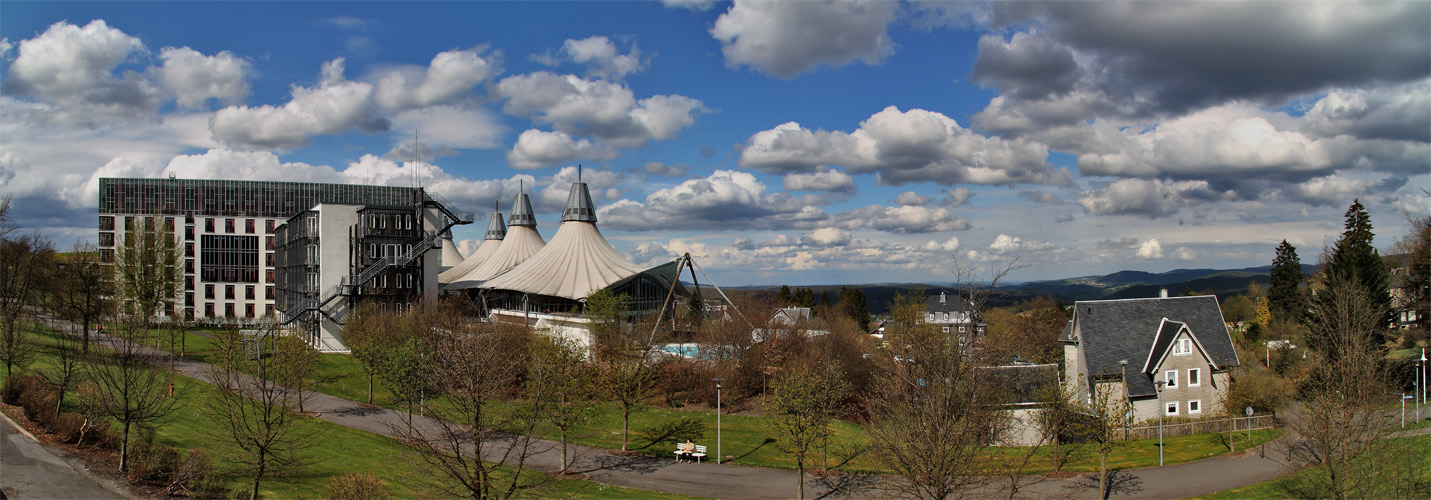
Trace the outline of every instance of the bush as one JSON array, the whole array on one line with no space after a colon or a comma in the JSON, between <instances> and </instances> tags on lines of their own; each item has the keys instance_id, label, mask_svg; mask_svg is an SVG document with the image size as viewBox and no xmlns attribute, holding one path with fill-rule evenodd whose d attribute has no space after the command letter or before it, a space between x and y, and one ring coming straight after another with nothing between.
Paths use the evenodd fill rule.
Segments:
<instances>
[{"instance_id":1,"label":"bush","mask_svg":"<svg viewBox=\"0 0 1431 500\"><path fill-rule=\"evenodd\" d=\"M387 498L391 495L386 484L374 474L368 473L349 473L331 479L328 484L328 498L335 500L369 500Z\"/></svg>"},{"instance_id":2,"label":"bush","mask_svg":"<svg viewBox=\"0 0 1431 500\"><path fill-rule=\"evenodd\" d=\"M56 420L55 433L62 443L78 443L84 430L85 420L84 416L76 413L68 412L60 414Z\"/></svg>"},{"instance_id":3,"label":"bush","mask_svg":"<svg viewBox=\"0 0 1431 500\"><path fill-rule=\"evenodd\" d=\"M23 387L26 383L26 376L19 373L12 373L6 377L4 384L3 390L0 390L0 396L5 404L18 405L23 391Z\"/></svg>"},{"instance_id":4,"label":"bush","mask_svg":"<svg viewBox=\"0 0 1431 500\"><path fill-rule=\"evenodd\" d=\"M218 498L223 492L223 485L212 473L212 461L207 451L200 448L188 450L178 462L170 478L168 492L170 496L186 495L193 498Z\"/></svg>"},{"instance_id":5,"label":"bush","mask_svg":"<svg viewBox=\"0 0 1431 500\"><path fill-rule=\"evenodd\" d=\"M54 431L57 417L58 395L49 389L43 381L33 381L27 385L21 397L20 402L27 417L45 431Z\"/></svg>"}]
</instances>

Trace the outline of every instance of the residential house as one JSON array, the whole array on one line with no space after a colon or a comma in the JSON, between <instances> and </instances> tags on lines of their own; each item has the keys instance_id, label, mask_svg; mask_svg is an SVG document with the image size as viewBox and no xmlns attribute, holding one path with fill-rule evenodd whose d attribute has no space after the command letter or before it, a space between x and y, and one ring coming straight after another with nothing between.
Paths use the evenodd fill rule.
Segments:
<instances>
[{"instance_id":1,"label":"residential house","mask_svg":"<svg viewBox=\"0 0 1431 500\"><path fill-rule=\"evenodd\" d=\"M927 296L923 319L925 323L937 325L943 333L972 334L982 336L985 332L987 325L981 322L981 315L969 301L960 297L940 292L937 296L933 295Z\"/></svg>"},{"instance_id":2,"label":"residential house","mask_svg":"<svg viewBox=\"0 0 1431 500\"><path fill-rule=\"evenodd\" d=\"M1075 303L1073 317L1059 338L1065 347L1065 384L1072 384L1079 395L1090 401L1095 393L1127 401L1132 406L1134 422L1155 419L1161 414L1168 417L1186 417L1215 416L1223 413L1222 400L1229 386L1231 368L1238 366L1239 361L1215 296L1167 297L1165 292L1160 298L1089 301ZM1158 382L1164 383L1160 404Z\"/></svg>"}]
</instances>

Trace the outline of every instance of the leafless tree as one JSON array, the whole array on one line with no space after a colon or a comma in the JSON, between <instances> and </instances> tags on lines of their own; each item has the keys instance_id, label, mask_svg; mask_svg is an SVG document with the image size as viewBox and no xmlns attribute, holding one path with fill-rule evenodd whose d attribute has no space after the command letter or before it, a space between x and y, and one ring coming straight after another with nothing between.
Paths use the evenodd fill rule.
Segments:
<instances>
[{"instance_id":1,"label":"leafless tree","mask_svg":"<svg viewBox=\"0 0 1431 500\"><path fill-rule=\"evenodd\" d=\"M1082 404L1083 408L1078 412L1092 417L1078 420L1077 430L1091 442L1099 457L1099 469L1097 476L1099 498L1106 500L1115 492L1114 486L1123 483L1116 475L1118 471L1108 469L1107 458L1113 450L1125 444L1124 430L1132 414L1132 408L1128 403L1123 393L1123 388L1120 384L1100 383L1094 386L1088 398Z\"/></svg>"},{"instance_id":2,"label":"leafless tree","mask_svg":"<svg viewBox=\"0 0 1431 500\"><path fill-rule=\"evenodd\" d=\"M843 410L842 403L847 395L849 387L837 362L831 360L806 358L795 362L773 382L771 398L765 401L765 426L775 438L778 447L795 458L797 467L797 498L803 500L805 496L804 480L806 465L815 446L827 440L831 425Z\"/></svg>"},{"instance_id":3,"label":"leafless tree","mask_svg":"<svg viewBox=\"0 0 1431 500\"><path fill-rule=\"evenodd\" d=\"M152 216L129 218L133 226L126 228L124 243L118 249L114 269L117 291L126 303L128 313L138 317L155 316L156 321L161 310L171 309L182 282L179 251L173 237L173 228L166 217L156 214Z\"/></svg>"},{"instance_id":4,"label":"leafless tree","mask_svg":"<svg viewBox=\"0 0 1431 500\"><path fill-rule=\"evenodd\" d=\"M891 323L886 328L887 351L882 359L885 376L876 384L876 394L869 403L872 420L870 434L874 453L897 477L892 487L906 495L924 499L941 499L972 494L974 489L985 484L979 453L1001 438L1008 425L1008 415L1000 409L997 391L974 373L972 361L959 338L941 333L932 325L919 321L923 307L923 297L904 296L897 300L891 314Z\"/></svg>"},{"instance_id":5,"label":"leafless tree","mask_svg":"<svg viewBox=\"0 0 1431 500\"><path fill-rule=\"evenodd\" d=\"M343 340L350 348L352 357L359 362L367 379L367 403L373 404L373 388L374 380L381 370L386 356L392 346L394 336L389 334L396 319L396 315L378 309L370 303L360 306L348 316L342 327Z\"/></svg>"},{"instance_id":6,"label":"leafless tree","mask_svg":"<svg viewBox=\"0 0 1431 500\"><path fill-rule=\"evenodd\" d=\"M103 349L92 350L90 360L85 364L87 378L95 384L92 405L95 413L115 419L123 426L120 454L120 471L127 471L130 430L135 424L163 422L180 407L181 398L172 393L174 375L156 366L161 360L159 355L139 342L143 334L143 325L120 322L98 339Z\"/></svg>"},{"instance_id":7,"label":"leafless tree","mask_svg":"<svg viewBox=\"0 0 1431 500\"><path fill-rule=\"evenodd\" d=\"M316 443L317 434L307 418L297 412L302 395L300 390L286 383L285 370L290 352L279 348L280 339L277 333L247 339L238 331L230 330L217 335L217 353L208 373L211 382L217 390L204 403L203 410L220 430L218 438L238 449L231 459L243 467L252 477L249 499L256 499L263 480L270 475L281 476L311 461L306 452Z\"/></svg>"},{"instance_id":8,"label":"leafless tree","mask_svg":"<svg viewBox=\"0 0 1431 500\"><path fill-rule=\"evenodd\" d=\"M532 338L527 328L493 323L471 323L454 320L450 317L431 333L436 361L432 366L439 384L427 414L430 418L412 425L390 424L390 428L421 460L437 480L435 485L451 496L478 499L507 498L546 482L546 475L523 474L529 458L540 446L531 434L541 420L535 417L549 410L551 392L540 391L529 393L524 405L516 411L499 411L493 403L521 392L524 376L542 379L531 383L537 387L551 387L546 378L561 375L549 370L527 371Z\"/></svg>"},{"instance_id":9,"label":"leafless tree","mask_svg":"<svg viewBox=\"0 0 1431 500\"><path fill-rule=\"evenodd\" d=\"M526 390L532 400L543 405L544 414L537 417L558 430L561 449L562 464L559 473L565 474L576 457L569 457L568 437L593 416L597 402L596 374L592 366L586 362L582 348L573 340L545 337L535 341Z\"/></svg>"},{"instance_id":10,"label":"leafless tree","mask_svg":"<svg viewBox=\"0 0 1431 500\"><path fill-rule=\"evenodd\" d=\"M60 335L48 349L52 359L51 363L41 371L51 386L58 394L56 401L56 414L58 414L67 393L80 384L83 380L85 375L84 362L84 354L82 353L79 339L71 335Z\"/></svg>"},{"instance_id":11,"label":"leafless tree","mask_svg":"<svg viewBox=\"0 0 1431 500\"><path fill-rule=\"evenodd\" d=\"M12 238L7 237L0 240L0 360L4 360L7 377L13 368L28 366L33 360L38 348L29 327L21 324L23 319L32 317L36 307L40 306L44 291L50 282L54 253L48 240L36 233Z\"/></svg>"},{"instance_id":12,"label":"leafless tree","mask_svg":"<svg viewBox=\"0 0 1431 500\"><path fill-rule=\"evenodd\" d=\"M1387 328L1382 322L1384 314L1364 290L1353 281L1334 277L1328 280L1313 308L1312 329L1325 340L1318 345L1333 352L1317 351L1312 371L1302 391L1304 404L1288 426L1303 439L1292 451L1294 458L1311 465L1321 473L1302 476L1289 493L1299 496L1312 495L1339 498L1383 496L1396 489L1407 491L1405 468L1424 461L1424 457L1406 453L1397 441L1377 443L1388 436L1396 417L1377 408L1394 400L1387 378L1383 347L1374 344L1372 332Z\"/></svg>"},{"instance_id":13,"label":"leafless tree","mask_svg":"<svg viewBox=\"0 0 1431 500\"><path fill-rule=\"evenodd\" d=\"M83 331L82 351L88 354L91 336L90 325L111 311L114 281L111 275L111 267L99 261L99 249L92 244L77 241L65 259L57 265L54 284L51 288L51 295L56 308L70 320L81 324Z\"/></svg>"},{"instance_id":14,"label":"leafless tree","mask_svg":"<svg viewBox=\"0 0 1431 500\"><path fill-rule=\"evenodd\" d=\"M589 297L586 305L587 313L593 320L592 328L596 341L594 356L600 383L606 398L619 404L622 411L622 452L629 449L629 429L630 415L639 409L651 394L656 385L655 375L658 371L658 363L653 354L659 342L669 336L669 331L662 332L661 326L651 321L631 323L627 318L627 297L602 290Z\"/></svg>"}]
</instances>

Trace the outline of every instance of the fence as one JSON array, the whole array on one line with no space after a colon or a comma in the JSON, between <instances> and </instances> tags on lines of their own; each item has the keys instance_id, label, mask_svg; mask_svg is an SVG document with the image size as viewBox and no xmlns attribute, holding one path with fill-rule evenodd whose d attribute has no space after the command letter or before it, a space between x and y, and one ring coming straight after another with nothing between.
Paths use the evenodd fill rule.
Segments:
<instances>
[{"instance_id":1,"label":"fence","mask_svg":"<svg viewBox=\"0 0 1431 500\"><path fill-rule=\"evenodd\" d=\"M1251 417L1235 417L1230 424L1228 419L1204 420L1189 422L1169 423L1162 426L1162 436L1167 437L1220 432L1228 432L1230 425L1233 431L1245 432L1249 430L1255 430L1277 428L1280 424L1274 415L1255 415ZM1122 440L1135 439L1151 439L1159 436L1159 426L1145 426L1124 429L1121 434Z\"/></svg>"}]
</instances>

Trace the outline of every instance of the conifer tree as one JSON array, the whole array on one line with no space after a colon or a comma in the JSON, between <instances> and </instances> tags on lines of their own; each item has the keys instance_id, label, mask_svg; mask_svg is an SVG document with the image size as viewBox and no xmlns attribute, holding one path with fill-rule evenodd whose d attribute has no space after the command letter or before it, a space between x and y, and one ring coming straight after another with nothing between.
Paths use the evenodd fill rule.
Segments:
<instances>
[{"instance_id":1,"label":"conifer tree","mask_svg":"<svg viewBox=\"0 0 1431 500\"><path fill-rule=\"evenodd\" d=\"M1389 270L1372 243L1374 235L1369 217L1363 205L1355 201L1346 212L1345 230L1331 250L1325 272L1329 280L1344 280L1362 288L1371 304L1380 314L1382 325L1389 324L1393 318L1389 289L1390 279ZM1370 332L1372 345L1379 346L1385 342L1384 328Z\"/></svg>"},{"instance_id":2,"label":"conifer tree","mask_svg":"<svg viewBox=\"0 0 1431 500\"><path fill-rule=\"evenodd\" d=\"M1269 304L1273 317L1279 320L1302 318L1306 311L1305 299L1298 287L1303 280L1303 276L1300 260L1295 247L1284 239L1277 248L1270 277Z\"/></svg>"}]
</instances>

